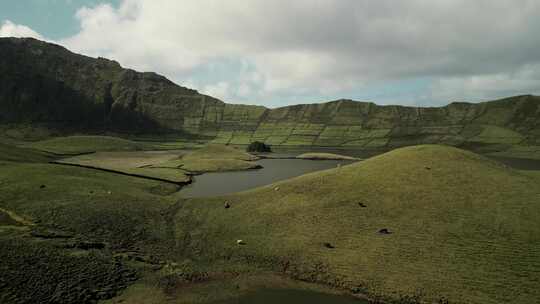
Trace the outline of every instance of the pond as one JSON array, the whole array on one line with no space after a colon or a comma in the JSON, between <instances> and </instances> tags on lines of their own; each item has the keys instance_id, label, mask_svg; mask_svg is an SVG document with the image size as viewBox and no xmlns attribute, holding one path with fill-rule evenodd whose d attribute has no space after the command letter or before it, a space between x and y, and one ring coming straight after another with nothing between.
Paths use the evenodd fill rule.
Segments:
<instances>
[{"instance_id":1,"label":"pond","mask_svg":"<svg viewBox=\"0 0 540 304\"><path fill-rule=\"evenodd\" d=\"M262 289L245 295L238 298L212 303L215 304L366 304L369 302L362 300L349 296L326 294L312 291L289 289Z\"/></svg>"},{"instance_id":2,"label":"pond","mask_svg":"<svg viewBox=\"0 0 540 304\"><path fill-rule=\"evenodd\" d=\"M210 173L203 174L194 177L194 182L180 190L183 197L198 197L215 196L233 193L247 190L266 185L316 171L334 168L339 164L344 165L352 163L352 161L334 160L308 160L289 158L283 159L261 159L256 162L264 168L256 170ZM540 160L503 157L487 156L493 159L515 169L522 170L540 170ZM355 150L327 150L323 152L339 153L346 155L364 158L368 158L379 153L371 151L367 152ZM307 152L302 150L283 150L276 153L266 154L272 157L292 157Z\"/></svg>"},{"instance_id":3,"label":"pond","mask_svg":"<svg viewBox=\"0 0 540 304\"><path fill-rule=\"evenodd\" d=\"M217 196L246 190L262 186L308 173L337 167L338 164L343 165L352 163L352 161L334 160L316 160L288 159L261 159L256 162L264 168L255 170L227 172L209 173L199 175L194 177L194 182L182 189L180 193L185 197L194 197Z\"/></svg>"}]
</instances>

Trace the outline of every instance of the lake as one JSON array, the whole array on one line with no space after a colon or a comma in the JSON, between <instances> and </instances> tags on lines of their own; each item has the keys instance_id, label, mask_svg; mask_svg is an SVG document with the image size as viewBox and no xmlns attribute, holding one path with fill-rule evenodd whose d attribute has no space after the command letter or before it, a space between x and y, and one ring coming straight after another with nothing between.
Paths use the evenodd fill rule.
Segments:
<instances>
[{"instance_id":1,"label":"lake","mask_svg":"<svg viewBox=\"0 0 540 304\"><path fill-rule=\"evenodd\" d=\"M261 159L256 162L264 168L253 170L228 172L208 173L200 175L194 177L193 183L185 187L181 190L181 194L185 197L196 197L215 196L242 191L270 184L279 181L302 175L311 172L333 168L337 167L338 164L344 165L352 163L352 161L334 160L313 160L291 159Z\"/></svg>"},{"instance_id":2,"label":"lake","mask_svg":"<svg viewBox=\"0 0 540 304\"><path fill-rule=\"evenodd\" d=\"M262 169L242 171L207 173L200 175L194 177L194 182L180 190L183 197L198 197L215 196L233 193L247 190L266 185L279 181L288 179L308 173L327 169L334 168L339 164L344 165L352 163L352 161L334 160L306 160L290 158L292 159L261 159L256 162L263 167ZM540 160L489 156L488 157L518 170L540 170ZM328 149L323 152L335 153L362 158L368 158L379 153L371 151L368 152L355 150L332 150ZM275 153L265 154L272 157L292 157L308 151L302 150L282 150Z\"/></svg>"}]
</instances>

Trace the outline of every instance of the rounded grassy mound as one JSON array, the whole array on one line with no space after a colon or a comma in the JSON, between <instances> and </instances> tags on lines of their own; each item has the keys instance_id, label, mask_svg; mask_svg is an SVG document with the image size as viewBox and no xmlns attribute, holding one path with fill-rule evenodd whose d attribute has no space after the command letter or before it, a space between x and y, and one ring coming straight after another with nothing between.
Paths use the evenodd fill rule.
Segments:
<instances>
[{"instance_id":1,"label":"rounded grassy mound","mask_svg":"<svg viewBox=\"0 0 540 304\"><path fill-rule=\"evenodd\" d=\"M530 303L540 299L540 290L536 287L540 277L540 190L538 178L517 171L473 153L447 146L423 145L400 149L343 167L309 174L250 191L211 199L195 199L184 202L182 211L176 215L176 230L178 239L185 239L196 223L204 254L201 258L232 257L272 266L295 278L323 283L375 295L382 295L398 298L402 295L422 294L428 300L450 299L450 303ZM224 199L233 206L226 211L222 208ZM239 248L235 242L239 238L247 244Z\"/></svg>"}]
</instances>

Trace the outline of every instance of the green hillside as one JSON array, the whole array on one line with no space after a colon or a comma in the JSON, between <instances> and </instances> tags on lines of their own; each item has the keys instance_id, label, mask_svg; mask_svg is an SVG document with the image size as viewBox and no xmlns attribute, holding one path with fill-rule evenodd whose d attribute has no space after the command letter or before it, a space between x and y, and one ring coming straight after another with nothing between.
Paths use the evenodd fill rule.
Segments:
<instances>
[{"instance_id":1,"label":"green hillside","mask_svg":"<svg viewBox=\"0 0 540 304\"><path fill-rule=\"evenodd\" d=\"M540 146L540 97L527 95L474 104L460 102L441 107L428 108L397 106L380 106L373 103L348 100L338 100L325 103L297 105L273 109L258 106L227 104L217 99L177 85L164 77L153 73L141 73L121 67L118 63L102 58L96 59L72 53L62 47L32 39L0 38L0 124L45 125L68 132L100 133L104 131L155 134L173 133L187 138L200 137L217 143L246 144L255 141L263 141L268 144L290 146L336 146L370 149L386 149L417 144L438 143L476 149L487 152L537 151Z\"/></svg>"}]
</instances>

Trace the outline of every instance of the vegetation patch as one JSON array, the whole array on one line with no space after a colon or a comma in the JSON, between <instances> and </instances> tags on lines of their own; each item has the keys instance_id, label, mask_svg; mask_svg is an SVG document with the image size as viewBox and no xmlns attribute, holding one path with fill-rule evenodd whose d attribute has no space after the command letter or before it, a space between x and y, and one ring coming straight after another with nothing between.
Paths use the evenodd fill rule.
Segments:
<instances>
[{"instance_id":1,"label":"vegetation patch","mask_svg":"<svg viewBox=\"0 0 540 304\"><path fill-rule=\"evenodd\" d=\"M95 303L99 300L110 298L126 287L137 278L137 273L123 264L113 259L110 255L93 252L84 256L75 256L66 254L66 251L44 243L34 245L19 239L8 239L0 238L0 259L2 260L0 280L0 302L5 303Z\"/></svg>"},{"instance_id":2,"label":"vegetation patch","mask_svg":"<svg viewBox=\"0 0 540 304\"><path fill-rule=\"evenodd\" d=\"M267 145L263 142L258 141L254 141L249 144L246 149L247 152L271 152L271 149L269 145Z\"/></svg>"}]
</instances>

